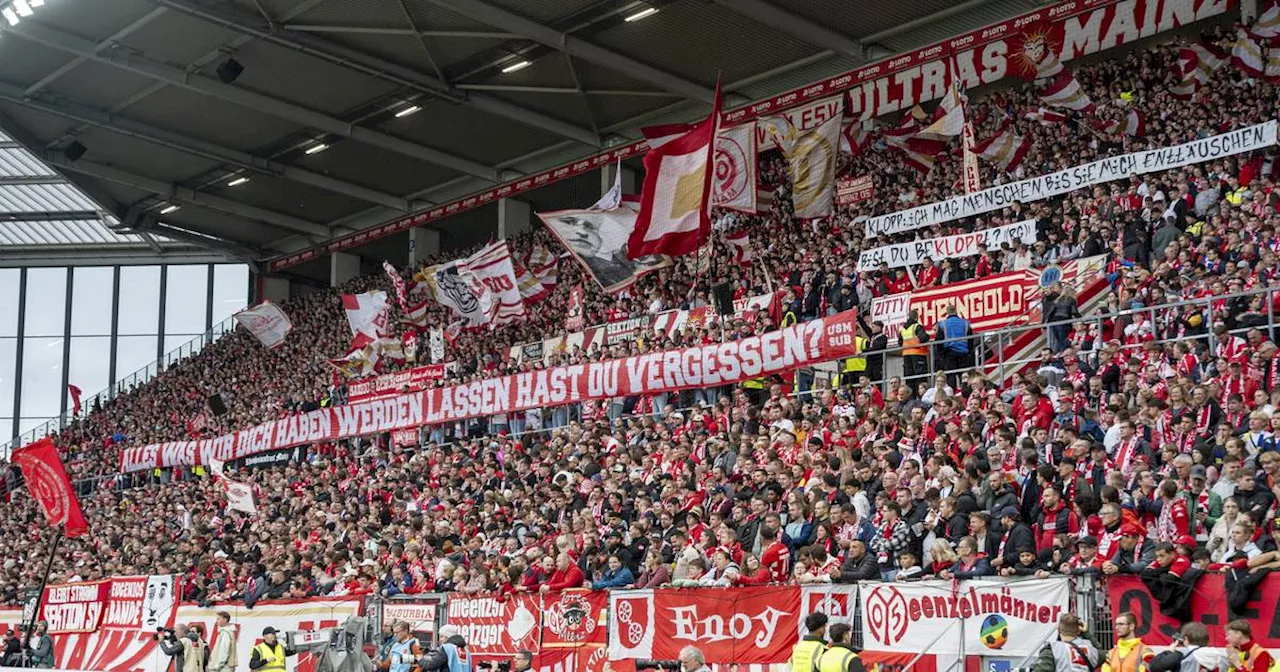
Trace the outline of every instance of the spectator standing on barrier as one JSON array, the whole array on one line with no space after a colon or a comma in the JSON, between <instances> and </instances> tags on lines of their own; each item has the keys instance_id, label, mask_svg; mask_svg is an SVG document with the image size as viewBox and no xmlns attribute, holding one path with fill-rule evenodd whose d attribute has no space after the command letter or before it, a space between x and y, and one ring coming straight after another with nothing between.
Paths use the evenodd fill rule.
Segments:
<instances>
[{"instance_id":1,"label":"spectator standing on barrier","mask_svg":"<svg viewBox=\"0 0 1280 672\"><path fill-rule=\"evenodd\" d=\"M1226 626L1227 652L1231 670L1242 672L1268 672L1276 662L1269 652L1253 640L1250 622L1241 619L1229 622Z\"/></svg>"},{"instance_id":2,"label":"spectator standing on barrier","mask_svg":"<svg viewBox=\"0 0 1280 672\"><path fill-rule=\"evenodd\" d=\"M1075 613L1066 613L1059 618L1057 626L1058 639L1051 641L1043 647L1033 668L1033 672L1089 672L1096 670L1101 657L1100 653L1091 640L1081 635L1085 634L1085 625Z\"/></svg>"},{"instance_id":3,"label":"spectator standing on barrier","mask_svg":"<svg viewBox=\"0 0 1280 672\"><path fill-rule=\"evenodd\" d=\"M215 623L215 636L208 660L208 672L233 672L238 665L237 654L237 627L230 622L230 614L225 611L219 611Z\"/></svg>"},{"instance_id":4,"label":"spectator standing on barrier","mask_svg":"<svg viewBox=\"0 0 1280 672\"><path fill-rule=\"evenodd\" d=\"M686 646L680 650L679 659L682 672L710 672L710 668L705 661L705 656L701 650L692 646Z\"/></svg>"},{"instance_id":5,"label":"spectator standing on barrier","mask_svg":"<svg viewBox=\"0 0 1280 672\"><path fill-rule=\"evenodd\" d=\"M952 387L958 389L962 379L963 369L971 367L972 341L974 334L971 324L968 320L958 315L958 310L955 304L949 304L946 309L947 316L936 326L935 335L939 355L940 369L947 372L947 380Z\"/></svg>"},{"instance_id":6,"label":"spectator standing on barrier","mask_svg":"<svg viewBox=\"0 0 1280 672\"><path fill-rule=\"evenodd\" d=\"M791 672L819 672L818 664L822 654L826 651L825 638L828 619L826 614L819 612L814 612L805 617L805 626L808 633L803 639L794 646L789 663Z\"/></svg>"},{"instance_id":7,"label":"spectator standing on barrier","mask_svg":"<svg viewBox=\"0 0 1280 672\"><path fill-rule=\"evenodd\" d=\"M271 672L282 671L286 669L286 658L298 654L295 650L289 649L279 642L277 636L279 631L273 627L269 626L263 629L262 641L253 647L249 664L250 670L259 670L263 672Z\"/></svg>"},{"instance_id":8,"label":"spectator standing on barrier","mask_svg":"<svg viewBox=\"0 0 1280 672\"><path fill-rule=\"evenodd\" d=\"M906 322L899 332L899 341L902 347L902 354L905 380L914 393L917 384L923 380L928 373L928 348L926 344L929 339L928 333L919 322L918 310L912 308Z\"/></svg>"},{"instance_id":9,"label":"spectator standing on barrier","mask_svg":"<svg viewBox=\"0 0 1280 672\"><path fill-rule=\"evenodd\" d=\"M831 626L828 630L831 646L821 654L817 668L819 672L865 672L865 668L858 654L852 650L850 641L851 633L851 627L845 623L838 623Z\"/></svg>"},{"instance_id":10,"label":"spectator standing on barrier","mask_svg":"<svg viewBox=\"0 0 1280 672\"><path fill-rule=\"evenodd\" d=\"M1100 672L1145 672L1149 669L1148 664L1156 653L1136 636L1136 617L1131 612L1121 612L1114 621L1115 646L1109 652Z\"/></svg>"}]
</instances>

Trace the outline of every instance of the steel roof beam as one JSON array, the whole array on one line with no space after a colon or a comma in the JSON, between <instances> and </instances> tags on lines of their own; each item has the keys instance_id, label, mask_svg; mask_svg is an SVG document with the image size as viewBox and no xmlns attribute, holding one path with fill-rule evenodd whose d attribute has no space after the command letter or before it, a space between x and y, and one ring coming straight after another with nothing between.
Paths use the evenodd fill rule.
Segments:
<instances>
[{"instance_id":1,"label":"steel roof beam","mask_svg":"<svg viewBox=\"0 0 1280 672\"><path fill-rule=\"evenodd\" d=\"M589 130L495 97L477 93L469 94L455 90L449 83L410 67L302 32L273 30L254 17L228 13L227 7L214 9L190 0L149 0L156 4L188 15L199 20L343 67L432 96L441 98L528 125L595 147L602 147L601 139Z\"/></svg>"},{"instance_id":2,"label":"steel roof beam","mask_svg":"<svg viewBox=\"0 0 1280 672\"><path fill-rule=\"evenodd\" d=\"M864 60L864 49L862 44L857 40L841 34L806 18L792 13L765 0L714 0L717 4L766 26L774 27L812 45L835 51L858 60Z\"/></svg>"},{"instance_id":3,"label":"steel roof beam","mask_svg":"<svg viewBox=\"0 0 1280 672\"><path fill-rule=\"evenodd\" d=\"M69 221L101 221L102 213L98 211L43 211L33 212L8 211L0 213L0 222L46 222Z\"/></svg>"},{"instance_id":4,"label":"steel roof beam","mask_svg":"<svg viewBox=\"0 0 1280 672\"><path fill-rule=\"evenodd\" d=\"M163 82L234 103L238 105L359 142L414 158L493 182L499 179L498 171L492 167L367 128L355 125L305 107L242 88L233 86L199 74L113 50L101 53L95 51L96 44L89 40L28 21L5 30L38 43Z\"/></svg>"},{"instance_id":5,"label":"steel roof beam","mask_svg":"<svg viewBox=\"0 0 1280 672\"><path fill-rule=\"evenodd\" d=\"M168 10L158 7L142 17L109 36L97 42L94 48L95 53L99 53L116 45L121 40L157 19ZM77 67L89 60L86 56L78 56L26 88L24 93L29 96L34 95Z\"/></svg>"},{"instance_id":6,"label":"steel roof beam","mask_svg":"<svg viewBox=\"0 0 1280 672\"><path fill-rule=\"evenodd\" d=\"M37 175L0 177L0 186L18 186L51 185L63 184L67 181L62 177L53 173L52 175Z\"/></svg>"},{"instance_id":7,"label":"steel roof beam","mask_svg":"<svg viewBox=\"0 0 1280 672\"><path fill-rule=\"evenodd\" d=\"M73 163L57 156L47 155L42 158L48 163L63 169L110 181L159 196L169 202L206 208L268 224L280 228L314 236L327 237L330 232L328 226L209 194L195 191L186 187L135 174L113 167L82 159Z\"/></svg>"},{"instance_id":8,"label":"steel roof beam","mask_svg":"<svg viewBox=\"0 0 1280 672\"><path fill-rule=\"evenodd\" d=\"M601 65L695 100L711 103L714 97L714 90L569 34L564 33L515 13L479 0L426 0L431 3L467 17L478 20L503 30L513 32L539 43L578 58Z\"/></svg>"},{"instance_id":9,"label":"steel roof beam","mask_svg":"<svg viewBox=\"0 0 1280 672\"><path fill-rule=\"evenodd\" d=\"M388 193L342 181L322 174L267 159L139 122L98 109L66 101L53 102L38 98L26 98L21 95L21 88L11 83L0 81L0 101L6 101L39 111L212 160L342 194L387 207L408 212L414 207L410 200Z\"/></svg>"},{"instance_id":10,"label":"steel roof beam","mask_svg":"<svg viewBox=\"0 0 1280 672\"><path fill-rule=\"evenodd\" d=\"M380 27L369 27L342 25L291 24L282 25L283 30L299 32L391 35L438 38L508 39L518 36L512 33L489 31L426 30L416 30L408 28Z\"/></svg>"}]
</instances>

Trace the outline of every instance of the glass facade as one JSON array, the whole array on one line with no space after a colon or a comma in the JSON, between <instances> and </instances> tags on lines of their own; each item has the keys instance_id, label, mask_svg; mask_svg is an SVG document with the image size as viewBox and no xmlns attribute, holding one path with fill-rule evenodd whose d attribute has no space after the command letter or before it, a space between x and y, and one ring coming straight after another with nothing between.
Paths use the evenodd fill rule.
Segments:
<instances>
[{"instance_id":1,"label":"glass facade","mask_svg":"<svg viewBox=\"0 0 1280 672\"><path fill-rule=\"evenodd\" d=\"M117 392L145 381L156 373L158 361L169 364L198 351L204 344L233 327L228 318L247 305L249 297L249 269L245 265L203 264L191 265L0 269L0 446L30 432L45 433L47 424L70 417L72 405L67 388L68 384L81 388L83 404L112 387Z\"/></svg>"}]
</instances>

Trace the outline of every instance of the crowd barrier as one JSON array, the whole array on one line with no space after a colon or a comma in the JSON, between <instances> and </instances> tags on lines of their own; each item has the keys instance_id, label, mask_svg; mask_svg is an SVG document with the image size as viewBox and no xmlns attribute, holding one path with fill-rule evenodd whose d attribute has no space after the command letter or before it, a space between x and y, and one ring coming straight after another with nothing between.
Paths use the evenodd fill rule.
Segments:
<instances>
[{"instance_id":1,"label":"crowd barrier","mask_svg":"<svg viewBox=\"0 0 1280 672\"><path fill-rule=\"evenodd\" d=\"M51 586L45 593L54 611L99 600L97 608L104 616L87 629L84 620L65 621L54 635L57 669L103 672L164 672L169 661L154 641L155 627L140 627L128 618L159 615L160 627L200 624L214 641L216 613L227 610L238 630L237 650L242 668L267 625L283 631L305 631L337 626L351 616L367 615L371 647L394 621L407 621L424 644L432 646L441 627L448 624L463 634L477 663L509 660L517 651L531 651L538 672L622 672L674 661L683 646L698 646L714 668L744 672L783 672L793 646L805 634L803 616L818 610L852 627L853 642L870 669L939 672L968 668L1013 670L1031 665L1043 645L1056 635L1057 618L1068 611L1080 615L1104 650L1112 645L1110 623L1124 610L1136 614L1138 636L1151 647L1171 647L1178 622L1161 613L1160 605L1137 576L1085 576L1034 579L931 580L910 582L760 586L735 588L674 588L499 594L428 593L387 598L375 596L263 602L250 609L237 602L207 606L176 602L157 604L151 591L139 615L110 601L110 590L65 590L94 584ZM1191 618L1209 625L1212 646L1224 646L1223 625L1234 617L1249 619L1258 643L1280 653L1280 577L1267 575L1241 614L1228 614L1223 574L1206 574L1194 587ZM0 609L0 637L24 621L22 609ZM315 672L315 660L308 653L289 660L289 672ZM40 617L48 618L51 606L42 604ZM149 577L124 577L118 584ZM113 609L130 617L109 617Z\"/></svg>"}]
</instances>

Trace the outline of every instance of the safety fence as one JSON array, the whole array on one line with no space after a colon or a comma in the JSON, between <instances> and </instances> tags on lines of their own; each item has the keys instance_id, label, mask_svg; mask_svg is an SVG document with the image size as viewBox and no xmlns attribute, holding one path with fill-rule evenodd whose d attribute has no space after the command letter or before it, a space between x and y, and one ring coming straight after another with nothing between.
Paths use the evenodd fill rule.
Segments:
<instances>
[{"instance_id":1,"label":"safety fence","mask_svg":"<svg viewBox=\"0 0 1280 672\"><path fill-rule=\"evenodd\" d=\"M996 578L737 587L576 590L546 593L374 595L260 602L250 608L239 602L201 605L179 601L162 587L173 583L171 577L137 577L48 587L36 616L49 623L55 646L55 668L103 671L164 672L170 661L158 648L156 631L181 626L200 628L209 644L231 635L242 666L267 626L293 641L304 641L309 633L342 626L348 619L364 617L366 649L374 658L386 653L392 623L404 621L426 649L435 646L444 625L463 636L475 662L488 665L510 661L517 652L530 651L539 672L596 672L671 667L686 645L698 648L717 671L782 672L796 644L806 635L805 616L818 611L850 628L851 644L870 669L945 672L965 669L965 660L981 659L981 669L1016 669L1030 666L1046 643L1057 636L1056 622L1066 612L1079 614L1101 650L1113 646L1111 624L1121 611L1135 614L1138 637L1153 647L1171 646L1178 627L1192 619L1209 626L1212 647L1226 645L1222 626L1237 617L1250 621L1258 643L1280 652L1279 578L1267 575L1233 611L1228 574L1210 573L1191 584L1185 619L1167 615L1173 605L1157 599L1138 576L1091 574L1042 578ZM0 638L30 619L30 612L0 608ZM289 672L315 672L316 656L305 654L289 660ZM228 613L235 631L223 631L215 625L220 611Z\"/></svg>"}]
</instances>

